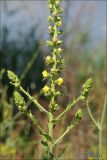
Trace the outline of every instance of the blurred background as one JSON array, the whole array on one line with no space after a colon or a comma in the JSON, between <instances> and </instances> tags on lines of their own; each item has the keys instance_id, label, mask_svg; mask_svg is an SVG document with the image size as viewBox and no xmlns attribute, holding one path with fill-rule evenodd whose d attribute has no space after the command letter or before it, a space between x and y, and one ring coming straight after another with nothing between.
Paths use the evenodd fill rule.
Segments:
<instances>
[{"instance_id":1,"label":"blurred background","mask_svg":"<svg viewBox=\"0 0 107 160\"><path fill-rule=\"evenodd\" d=\"M47 17L49 13L47 5L47 1L43 0L36 1L30 0L15 0L11 1L1 0L0 9L0 51L0 124L0 153L1 159L5 160L14 158L16 160L29 160L39 156L43 152L41 147L39 134L37 129L32 127L30 121L19 112L12 99L13 89L9 84L6 74L7 69L14 71L20 78L25 89L29 91L32 95L37 98L40 103L47 107L48 102L43 95L39 95L40 90L44 86L45 82L42 81L42 76L41 72L45 69L44 57L49 53L48 47L46 45L45 41L49 38L48 29ZM64 42L64 52L63 56L65 60L65 67L63 71L65 91L67 93L64 97L60 99L60 103L64 108L69 101L80 94L83 82L89 77L92 77L94 81L94 85L90 95L90 108L97 121L100 121L106 92L107 79L106 78L106 21L106 1L77 1L67 0L63 2L64 11L63 16L63 24L64 32L62 38ZM65 130L74 115L78 107L82 108L84 112L84 117L80 124L74 129L70 133L58 147L56 150L56 154L64 149L66 145L66 149L62 158L65 159L81 159L87 153L97 154L98 150L98 131L88 115L86 103L78 103L72 110L57 126L55 130L55 135L59 136L62 131ZM46 128L47 119L26 99L28 107L32 109L33 113L37 115L42 125ZM106 128L107 118L104 122L103 131L103 159L106 159ZM61 131L57 128L62 125Z\"/></svg>"}]
</instances>

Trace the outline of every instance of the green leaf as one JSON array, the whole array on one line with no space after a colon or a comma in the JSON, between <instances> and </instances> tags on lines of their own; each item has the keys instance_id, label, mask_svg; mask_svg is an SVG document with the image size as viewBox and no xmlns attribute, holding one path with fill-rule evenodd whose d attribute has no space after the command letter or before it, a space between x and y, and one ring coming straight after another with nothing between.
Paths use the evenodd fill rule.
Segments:
<instances>
[{"instance_id":1,"label":"green leaf","mask_svg":"<svg viewBox=\"0 0 107 160\"><path fill-rule=\"evenodd\" d=\"M46 147L48 147L48 143L46 141L42 140L41 139L41 143Z\"/></svg>"},{"instance_id":2,"label":"green leaf","mask_svg":"<svg viewBox=\"0 0 107 160\"><path fill-rule=\"evenodd\" d=\"M42 134L47 140L52 142L52 137L50 136L48 135L50 134L44 133Z\"/></svg>"}]
</instances>

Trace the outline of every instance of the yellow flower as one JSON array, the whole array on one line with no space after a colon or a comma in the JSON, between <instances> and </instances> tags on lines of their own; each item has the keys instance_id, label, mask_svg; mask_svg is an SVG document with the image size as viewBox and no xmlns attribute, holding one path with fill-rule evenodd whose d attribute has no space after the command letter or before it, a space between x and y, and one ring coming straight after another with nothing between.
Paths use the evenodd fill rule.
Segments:
<instances>
[{"instance_id":1,"label":"yellow flower","mask_svg":"<svg viewBox=\"0 0 107 160\"><path fill-rule=\"evenodd\" d=\"M57 83L59 86L63 84L63 77L62 79L61 77L57 79Z\"/></svg>"},{"instance_id":2,"label":"yellow flower","mask_svg":"<svg viewBox=\"0 0 107 160\"><path fill-rule=\"evenodd\" d=\"M47 78L48 76L48 72L45 70L42 72L43 78Z\"/></svg>"},{"instance_id":3,"label":"yellow flower","mask_svg":"<svg viewBox=\"0 0 107 160\"><path fill-rule=\"evenodd\" d=\"M44 86L43 90L44 92L45 93L49 93L50 88L48 86Z\"/></svg>"},{"instance_id":4,"label":"yellow flower","mask_svg":"<svg viewBox=\"0 0 107 160\"><path fill-rule=\"evenodd\" d=\"M49 56L47 56L46 59L46 64L50 64L51 63L53 59Z\"/></svg>"}]
</instances>

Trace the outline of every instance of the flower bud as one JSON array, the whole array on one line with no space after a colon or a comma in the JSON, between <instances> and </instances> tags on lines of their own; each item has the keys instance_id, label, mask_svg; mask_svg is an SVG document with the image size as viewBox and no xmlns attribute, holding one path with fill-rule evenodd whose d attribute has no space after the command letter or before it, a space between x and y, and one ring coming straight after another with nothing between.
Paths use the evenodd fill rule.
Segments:
<instances>
[{"instance_id":1,"label":"flower bud","mask_svg":"<svg viewBox=\"0 0 107 160\"><path fill-rule=\"evenodd\" d=\"M53 59L49 56L47 56L46 59L46 64L51 64L53 61Z\"/></svg>"},{"instance_id":2,"label":"flower bud","mask_svg":"<svg viewBox=\"0 0 107 160\"><path fill-rule=\"evenodd\" d=\"M60 106L57 104L55 104L54 107L54 111L59 110Z\"/></svg>"},{"instance_id":3,"label":"flower bud","mask_svg":"<svg viewBox=\"0 0 107 160\"><path fill-rule=\"evenodd\" d=\"M50 15L48 18L48 22L52 22L53 20L53 19Z\"/></svg>"},{"instance_id":4,"label":"flower bud","mask_svg":"<svg viewBox=\"0 0 107 160\"><path fill-rule=\"evenodd\" d=\"M58 40L57 40L56 44L59 45L64 41Z\"/></svg>"},{"instance_id":5,"label":"flower bud","mask_svg":"<svg viewBox=\"0 0 107 160\"><path fill-rule=\"evenodd\" d=\"M51 70L51 74L55 74L54 75L58 72L59 69L56 69L52 68Z\"/></svg>"},{"instance_id":6,"label":"flower bud","mask_svg":"<svg viewBox=\"0 0 107 160\"><path fill-rule=\"evenodd\" d=\"M15 91L14 93L14 97L15 103L18 107L20 111L25 112L26 111L25 100L24 99L19 92Z\"/></svg>"},{"instance_id":7,"label":"flower bud","mask_svg":"<svg viewBox=\"0 0 107 160\"><path fill-rule=\"evenodd\" d=\"M61 27L62 26L62 22L60 21L59 21L56 23L57 27Z\"/></svg>"},{"instance_id":8,"label":"flower bud","mask_svg":"<svg viewBox=\"0 0 107 160\"><path fill-rule=\"evenodd\" d=\"M80 96L80 99L84 101L86 98L85 96Z\"/></svg>"},{"instance_id":9,"label":"flower bud","mask_svg":"<svg viewBox=\"0 0 107 160\"><path fill-rule=\"evenodd\" d=\"M57 16L57 11L53 11L52 14L53 16Z\"/></svg>"},{"instance_id":10,"label":"flower bud","mask_svg":"<svg viewBox=\"0 0 107 160\"><path fill-rule=\"evenodd\" d=\"M58 50L57 52L57 49L54 49L53 52L53 54L57 54Z\"/></svg>"},{"instance_id":11,"label":"flower bud","mask_svg":"<svg viewBox=\"0 0 107 160\"><path fill-rule=\"evenodd\" d=\"M56 5L59 5L60 4L60 0L56 0Z\"/></svg>"},{"instance_id":12,"label":"flower bud","mask_svg":"<svg viewBox=\"0 0 107 160\"><path fill-rule=\"evenodd\" d=\"M52 9L53 8L52 4L47 5L49 6L49 9Z\"/></svg>"},{"instance_id":13,"label":"flower bud","mask_svg":"<svg viewBox=\"0 0 107 160\"><path fill-rule=\"evenodd\" d=\"M58 54L60 54L63 50L60 48L58 48Z\"/></svg>"},{"instance_id":14,"label":"flower bud","mask_svg":"<svg viewBox=\"0 0 107 160\"><path fill-rule=\"evenodd\" d=\"M57 43L58 40L56 36L55 35L52 39L53 44L54 43Z\"/></svg>"},{"instance_id":15,"label":"flower bud","mask_svg":"<svg viewBox=\"0 0 107 160\"><path fill-rule=\"evenodd\" d=\"M61 21L62 18L59 16L57 16L57 20L60 21Z\"/></svg>"},{"instance_id":16,"label":"flower bud","mask_svg":"<svg viewBox=\"0 0 107 160\"><path fill-rule=\"evenodd\" d=\"M61 92L59 91L58 90L55 94L56 97L61 95Z\"/></svg>"},{"instance_id":17,"label":"flower bud","mask_svg":"<svg viewBox=\"0 0 107 160\"><path fill-rule=\"evenodd\" d=\"M54 31L52 26L49 26L48 29L49 29L49 33L52 33Z\"/></svg>"},{"instance_id":18,"label":"flower bud","mask_svg":"<svg viewBox=\"0 0 107 160\"><path fill-rule=\"evenodd\" d=\"M83 91L82 91L80 99L83 100L87 99L87 98L89 94L89 90L92 88L93 82L92 78L88 78L90 79L87 79L85 83L83 85Z\"/></svg>"},{"instance_id":19,"label":"flower bud","mask_svg":"<svg viewBox=\"0 0 107 160\"><path fill-rule=\"evenodd\" d=\"M63 13L63 9L61 7L58 11L60 14Z\"/></svg>"},{"instance_id":20,"label":"flower bud","mask_svg":"<svg viewBox=\"0 0 107 160\"><path fill-rule=\"evenodd\" d=\"M82 119L83 115L82 109L78 109L75 116L77 122L78 122Z\"/></svg>"},{"instance_id":21,"label":"flower bud","mask_svg":"<svg viewBox=\"0 0 107 160\"><path fill-rule=\"evenodd\" d=\"M86 81L83 85L83 89L88 89L92 88L93 84L93 82L92 78L87 79Z\"/></svg>"},{"instance_id":22,"label":"flower bud","mask_svg":"<svg viewBox=\"0 0 107 160\"><path fill-rule=\"evenodd\" d=\"M13 72L9 70L8 69L7 74L9 79L15 87L21 86L20 85L20 81L17 75L13 74L15 73Z\"/></svg>"},{"instance_id":23,"label":"flower bud","mask_svg":"<svg viewBox=\"0 0 107 160\"><path fill-rule=\"evenodd\" d=\"M50 41L46 41L47 45L49 46L53 46L53 43Z\"/></svg>"}]
</instances>

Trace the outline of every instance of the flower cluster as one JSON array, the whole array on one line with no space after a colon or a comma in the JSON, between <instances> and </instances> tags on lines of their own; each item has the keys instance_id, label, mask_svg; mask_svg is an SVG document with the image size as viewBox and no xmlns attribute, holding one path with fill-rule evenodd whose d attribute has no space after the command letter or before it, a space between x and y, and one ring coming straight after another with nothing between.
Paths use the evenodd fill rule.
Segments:
<instances>
[{"instance_id":1,"label":"flower cluster","mask_svg":"<svg viewBox=\"0 0 107 160\"><path fill-rule=\"evenodd\" d=\"M46 96L48 95L52 95L54 97L61 95L62 94L56 94L61 92L57 91L56 86L62 86L64 81L62 77L60 76L61 70L63 67L64 60L61 57L61 53L62 55L63 50L60 45L61 45L62 41L59 39L59 35L63 34L62 33L62 28L61 30L62 24L62 19L61 14L63 11L63 10L60 6L61 0L49 0L48 3L49 8L50 10L50 14L52 14L48 17L49 27L48 27L51 40L49 40L46 42L49 47L50 45L51 49L51 54L49 55L45 58L45 62L48 67L49 70L48 71L44 70L42 73L44 79L48 78L48 85L46 85L43 87L43 91Z\"/></svg>"},{"instance_id":2,"label":"flower cluster","mask_svg":"<svg viewBox=\"0 0 107 160\"><path fill-rule=\"evenodd\" d=\"M8 77L11 82L15 87L19 87L20 85L20 81L17 75L15 74L13 74L15 73L9 70L7 72Z\"/></svg>"},{"instance_id":3,"label":"flower cluster","mask_svg":"<svg viewBox=\"0 0 107 160\"><path fill-rule=\"evenodd\" d=\"M14 93L14 97L15 103L18 107L18 108L21 112L25 112L26 111L25 100L24 99L18 91L15 91Z\"/></svg>"},{"instance_id":4,"label":"flower cluster","mask_svg":"<svg viewBox=\"0 0 107 160\"><path fill-rule=\"evenodd\" d=\"M84 83L82 87L83 89L81 95L81 100L86 100L89 94L89 92L93 85L93 81L92 78L88 78L90 79L87 79L85 83Z\"/></svg>"}]
</instances>

